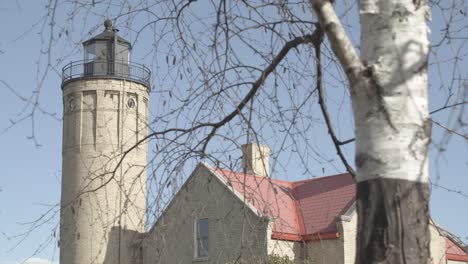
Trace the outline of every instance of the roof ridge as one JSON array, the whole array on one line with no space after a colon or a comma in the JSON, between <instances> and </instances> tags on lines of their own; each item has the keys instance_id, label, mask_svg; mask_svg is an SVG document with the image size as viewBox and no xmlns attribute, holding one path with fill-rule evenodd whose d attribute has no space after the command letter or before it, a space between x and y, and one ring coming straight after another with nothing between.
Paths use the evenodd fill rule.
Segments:
<instances>
[{"instance_id":1,"label":"roof ridge","mask_svg":"<svg viewBox=\"0 0 468 264\"><path fill-rule=\"evenodd\" d=\"M293 187L292 185L293 181L289 181L280 179L273 178L263 175L257 175L249 173L240 172L226 169L217 168L214 170L219 170L224 172L228 172L238 174L240 174L257 178L262 178L266 179L270 181L276 182L289 185L290 188L294 188Z\"/></svg>"},{"instance_id":2,"label":"roof ridge","mask_svg":"<svg viewBox=\"0 0 468 264\"><path fill-rule=\"evenodd\" d=\"M257 175L249 173L244 172L240 172L232 170L219 168L215 168L215 170L225 171L227 172L239 174L245 174L245 175L254 177L259 178L268 178L269 180L290 185L291 189L297 187L294 185L299 184L305 182L317 181L331 178L332 177L336 177L340 176L351 175L347 172L331 175L327 175L314 178L310 179L306 179L295 181L289 181L287 180L268 177L264 175Z\"/></svg>"},{"instance_id":3,"label":"roof ridge","mask_svg":"<svg viewBox=\"0 0 468 264\"><path fill-rule=\"evenodd\" d=\"M300 180L296 181L292 181L291 183L295 185L305 182L309 182L323 180L328 179L334 177L349 175L351 175L347 172L343 173L333 175L329 175L317 177L316 178ZM293 186L295 187L297 186Z\"/></svg>"},{"instance_id":4,"label":"roof ridge","mask_svg":"<svg viewBox=\"0 0 468 264\"><path fill-rule=\"evenodd\" d=\"M298 228L299 231L301 235L302 236L306 235L306 229L304 221L303 213L302 212L302 207L300 199L297 199L296 197L295 188L293 188L292 191L293 198L293 202L295 209Z\"/></svg>"}]
</instances>

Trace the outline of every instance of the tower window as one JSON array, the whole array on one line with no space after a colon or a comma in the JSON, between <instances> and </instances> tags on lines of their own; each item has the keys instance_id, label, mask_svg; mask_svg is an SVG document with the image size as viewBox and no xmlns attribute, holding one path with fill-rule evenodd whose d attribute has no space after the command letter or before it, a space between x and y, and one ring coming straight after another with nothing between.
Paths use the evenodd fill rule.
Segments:
<instances>
[{"instance_id":1,"label":"tower window","mask_svg":"<svg viewBox=\"0 0 468 264\"><path fill-rule=\"evenodd\" d=\"M74 111L76 108L76 101L74 97L70 97L68 101L68 107L70 111Z\"/></svg>"},{"instance_id":2,"label":"tower window","mask_svg":"<svg viewBox=\"0 0 468 264\"><path fill-rule=\"evenodd\" d=\"M128 98L127 104L128 108L132 109L136 107L136 102L134 98L130 98L129 100Z\"/></svg>"},{"instance_id":3,"label":"tower window","mask_svg":"<svg viewBox=\"0 0 468 264\"><path fill-rule=\"evenodd\" d=\"M196 229L195 232L195 257L198 258L208 257L208 253L209 237L208 219L206 218L202 218L204 219L198 219L195 224Z\"/></svg>"}]
</instances>

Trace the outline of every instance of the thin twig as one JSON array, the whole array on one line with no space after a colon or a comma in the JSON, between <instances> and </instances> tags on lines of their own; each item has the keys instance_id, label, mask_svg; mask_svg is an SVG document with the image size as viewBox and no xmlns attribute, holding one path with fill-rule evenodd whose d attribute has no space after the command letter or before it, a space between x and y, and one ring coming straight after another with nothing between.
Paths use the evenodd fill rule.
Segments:
<instances>
[{"instance_id":1,"label":"thin twig","mask_svg":"<svg viewBox=\"0 0 468 264\"><path fill-rule=\"evenodd\" d=\"M431 119L431 122L446 130L450 133L461 137L465 139L466 140L468 140L468 135L465 135L461 134L458 132L445 126L438 122L433 119Z\"/></svg>"},{"instance_id":2,"label":"thin twig","mask_svg":"<svg viewBox=\"0 0 468 264\"><path fill-rule=\"evenodd\" d=\"M91 180L80 194L94 192L102 188L115 178L115 175L118 169L122 164L126 156L138 146L152 137L156 137L170 133L181 133L176 137L180 137L187 134L206 127L211 127L212 129L208 135L204 140L205 142L202 148L202 156L203 156L210 140L215 136L218 129L228 123L242 111L247 104L255 95L261 87L267 78L275 69L288 53L292 49L297 47L302 44L317 42L319 38L323 38L323 33L318 29L314 31L314 33L299 37L297 37L290 41L286 42L286 43L278 54L252 85L251 89L233 111L218 122L211 122L199 124L190 128L174 128L163 131L155 132L151 133L139 141L134 145L122 153L122 156L112 172L106 173L100 176L111 174L111 177L99 186L90 190L85 190L89 185L90 187L92 181ZM95 177L97 178L101 179L101 177Z\"/></svg>"},{"instance_id":3,"label":"thin twig","mask_svg":"<svg viewBox=\"0 0 468 264\"><path fill-rule=\"evenodd\" d=\"M440 111L450 108L458 106L465 104L468 104L468 101L462 101L464 102L460 102L449 105L444 106L430 112L430 114L434 114Z\"/></svg>"},{"instance_id":4,"label":"thin twig","mask_svg":"<svg viewBox=\"0 0 468 264\"><path fill-rule=\"evenodd\" d=\"M357 178L354 169L350 166L343 153L340 147L343 143L338 140L333 128L333 127L324 99L323 92L322 75L321 52L321 44L323 40L323 30L321 33L321 37L319 37L317 41L313 43L315 48L316 62L316 69L317 87L319 98L319 104L329 132L331 138L333 142L338 155L349 173L351 174L353 178ZM317 30L321 30L319 26Z\"/></svg>"}]
</instances>

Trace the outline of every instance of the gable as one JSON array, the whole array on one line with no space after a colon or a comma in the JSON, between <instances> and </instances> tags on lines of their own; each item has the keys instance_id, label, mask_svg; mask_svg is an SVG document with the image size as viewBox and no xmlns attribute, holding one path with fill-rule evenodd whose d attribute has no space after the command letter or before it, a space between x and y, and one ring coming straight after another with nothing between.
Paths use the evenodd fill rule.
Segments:
<instances>
[{"instance_id":1,"label":"gable","mask_svg":"<svg viewBox=\"0 0 468 264\"><path fill-rule=\"evenodd\" d=\"M213 263L225 263L229 260L236 259L237 255L242 253L242 256L259 255L266 253L267 234L269 219L260 217L236 196L233 191L214 174L206 164L199 164L188 178L184 184L173 198L143 242L144 256L150 263L190 263L197 258L197 224L200 219L207 219L209 234L209 254Z\"/></svg>"},{"instance_id":2,"label":"gable","mask_svg":"<svg viewBox=\"0 0 468 264\"><path fill-rule=\"evenodd\" d=\"M244 204L253 214L259 217L265 217L265 215L261 213L243 197L243 195L238 192L231 187L229 185L224 178L217 174L215 172L208 164L203 163L199 163L181 187L174 196L158 218L155 223L151 228L149 232L151 233L154 228L159 225L161 221L165 218L166 213L171 209L178 200L182 199L181 197L183 192L188 192L191 184L195 181L197 177L202 177L202 175L208 175L212 177L212 179L220 183L220 185L230 191L226 193L232 194L233 198Z\"/></svg>"},{"instance_id":3,"label":"gable","mask_svg":"<svg viewBox=\"0 0 468 264\"><path fill-rule=\"evenodd\" d=\"M209 165L204 163L200 163L203 167L207 169L213 177L226 187L229 191L230 190L235 197L237 199L241 202L245 204L247 208L249 208L252 212L253 213L259 217L268 217L269 215L264 213L251 203L251 202L248 198L243 195L243 192L239 192L236 188L233 187L232 182L225 178L223 174L219 174L218 170L214 169L210 166Z\"/></svg>"},{"instance_id":4,"label":"gable","mask_svg":"<svg viewBox=\"0 0 468 264\"><path fill-rule=\"evenodd\" d=\"M300 220L296 211L297 207L292 193L291 186L286 182L276 180L263 176L257 176L250 174L240 173L227 170L216 169L215 172L224 178L226 182L233 190L237 192L252 206L263 215L268 216L274 219L273 232L288 234L300 234L300 229L299 224Z\"/></svg>"}]
</instances>

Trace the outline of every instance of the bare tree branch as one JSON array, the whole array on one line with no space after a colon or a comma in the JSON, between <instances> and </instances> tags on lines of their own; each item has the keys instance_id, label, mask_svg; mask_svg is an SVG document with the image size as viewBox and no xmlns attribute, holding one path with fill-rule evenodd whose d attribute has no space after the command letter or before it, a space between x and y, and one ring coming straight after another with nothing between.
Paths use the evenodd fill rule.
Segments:
<instances>
[{"instance_id":1,"label":"bare tree branch","mask_svg":"<svg viewBox=\"0 0 468 264\"><path fill-rule=\"evenodd\" d=\"M430 112L431 115L441 111L444 110L458 106L466 104L468 104L468 101L462 101L464 102L460 102L444 106Z\"/></svg>"},{"instance_id":2,"label":"bare tree branch","mask_svg":"<svg viewBox=\"0 0 468 264\"><path fill-rule=\"evenodd\" d=\"M318 17L320 23L330 41L331 46L341 65L348 77L351 83L357 81L360 74L364 67L359 58L354 47L351 42L333 8L332 1L324 0L310 0L314 10Z\"/></svg>"},{"instance_id":3,"label":"bare tree branch","mask_svg":"<svg viewBox=\"0 0 468 264\"><path fill-rule=\"evenodd\" d=\"M231 121L235 117L241 113L243 109L254 96L261 87L267 78L275 69L286 56L290 50L302 44L318 42L321 37L321 30L316 29L313 34L297 37L286 43L278 54L265 69L257 80L252 85L250 90L233 111L221 120L217 122L202 123L186 129L180 128L174 128L163 131L155 132L151 133L131 147L125 151L113 171L105 174L111 174L112 176L99 186L90 190L86 190L86 186L81 194L86 193L94 192L102 188L115 178L116 173L126 156L139 145L145 142L150 138L174 132L177 133L181 133L176 137L180 137L186 134L191 133L201 128L208 127L212 128L210 133L199 143L204 142L201 153L203 157L208 144L215 135L218 129ZM91 181L86 185L88 186L93 182ZM99 176L94 179L100 178Z\"/></svg>"},{"instance_id":4,"label":"bare tree branch","mask_svg":"<svg viewBox=\"0 0 468 264\"><path fill-rule=\"evenodd\" d=\"M316 31L320 33L319 34L318 40L313 43L315 48L317 80L316 83L317 88L319 97L318 101L325 121L331 138L334 144L337 154L348 172L356 179L356 174L353 168L351 167L343 153L340 146L343 143L339 141L336 135L334 130L333 125L329 116L325 101L324 102L323 79L321 57L321 43L323 39L323 32L319 26Z\"/></svg>"}]
</instances>

